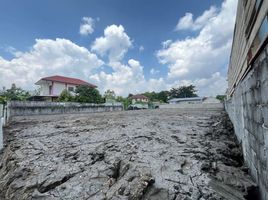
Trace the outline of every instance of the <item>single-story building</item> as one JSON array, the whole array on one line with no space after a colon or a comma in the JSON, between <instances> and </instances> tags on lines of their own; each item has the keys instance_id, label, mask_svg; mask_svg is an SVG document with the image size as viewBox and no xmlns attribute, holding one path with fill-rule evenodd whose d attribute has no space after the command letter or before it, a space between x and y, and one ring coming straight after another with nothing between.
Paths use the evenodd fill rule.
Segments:
<instances>
[{"instance_id":1,"label":"single-story building","mask_svg":"<svg viewBox=\"0 0 268 200\"><path fill-rule=\"evenodd\" d=\"M73 94L77 86L81 86L81 85L93 88L97 88L97 86L93 84L87 82L80 79L55 75L55 76L46 77L42 78L34 84L41 86L40 87L40 94L35 96L31 97L31 100L48 101L53 101L57 99L59 97L63 90L67 90Z\"/></svg>"}]
</instances>

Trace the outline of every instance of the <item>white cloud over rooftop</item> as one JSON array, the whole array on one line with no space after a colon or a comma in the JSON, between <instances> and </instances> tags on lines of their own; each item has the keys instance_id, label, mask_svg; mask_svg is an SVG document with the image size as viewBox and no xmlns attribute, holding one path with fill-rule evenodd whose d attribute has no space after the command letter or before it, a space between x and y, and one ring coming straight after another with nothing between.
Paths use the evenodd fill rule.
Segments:
<instances>
[{"instance_id":1,"label":"white cloud over rooftop","mask_svg":"<svg viewBox=\"0 0 268 200\"><path fill-rule=\"evenodd\" d=\"M108 89L112 89L119 95L128 95L128 93L141 93L147 91L155 91L168 90L172 87L177 87L191 84L196 85L200 95L212 95L221 94L225 92L226 85L225 70L228 63L232 40L232 36L236 9L237 0L225 0L220 8L211 7L195 19L192 13L187 13L178 21L177 30L195 31L197 37L188 37L184 39L168 39L160 44L163 47L157 51L156 56L158 60L163 66L169 68L166 75L160 67L148 69L148 77L145 77L144 69L150 66L143 66L142 62L131 56L126 58L127 52L131 50L138 52L145 48L132 48L134 45L134 40L130 38L123 26L113 24L105 28L102 36L95 38L90 46L90 50L84 47L78 45L67 39L37 39L32 47L28 51L22 52L18 52L14 49L10 49L15 58L9 59L0 58L0 86L10 86L14 81L19 86L26 89L32 88L34 84L39 78L56 74L79 78L95 83L102 93ZM86 27L84 33L90 34L95 28ZM90 24L92 20L84 19L85 24ZM100 66L105 66L110 70L106 70ZM161 78L151 78L156 76Z\"/></svg>"},{"instance_id":2,"label":"white cloud over rooftop","mask_svg":"<svg viewBox=\"0 0 268 200\"><path fill-rule=\"evenodd\" d=\"M80 77L87 80L92 69L97 68L103 64L103 61L99 59L96 55L92 53L87 49L83 47L77 45L69 40L65 39L61 39L57 38L56 40L46 39L37 39L35 43L29 51L18 54L14 59L8 60L0 57L0 86L10 86L14 81L18 86L28 88L32 88L34 84L39 78L56 74L61 75L65 75L69 76Z\"/></svg>"}]
</instances>

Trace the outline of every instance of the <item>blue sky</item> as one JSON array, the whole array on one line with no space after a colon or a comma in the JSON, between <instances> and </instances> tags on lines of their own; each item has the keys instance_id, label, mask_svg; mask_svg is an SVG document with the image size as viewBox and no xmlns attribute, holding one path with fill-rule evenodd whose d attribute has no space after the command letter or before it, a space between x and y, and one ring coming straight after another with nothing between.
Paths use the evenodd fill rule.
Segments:
<instances>
[{"instance_id":1,"label":"blue sky","mask_svg":"<svg viewBox=\"0 0 268 200\"><path fill-rule=\"evenodd\" d=\"M39 78L56 74L76 77L97 84L102 92L108 89L113 89L119 95L126 95L130 93L137 93L154 90L158 91L187 84L196 84L200 95L216 95L215 91L223 93L226 88L226 72L231 44L236 6L236 0L219 1L215 0L204 0L200 1L192 0L167 0L163 1L157 0L138 0L134 1L126 0L81 0L77 1L65 0L49 0L45 1L27 0L0 0L0 87L8 87L13 82L26 89L32 89ZM210 85L214 81L214 86Z\"/></svg>"}]
</instances>

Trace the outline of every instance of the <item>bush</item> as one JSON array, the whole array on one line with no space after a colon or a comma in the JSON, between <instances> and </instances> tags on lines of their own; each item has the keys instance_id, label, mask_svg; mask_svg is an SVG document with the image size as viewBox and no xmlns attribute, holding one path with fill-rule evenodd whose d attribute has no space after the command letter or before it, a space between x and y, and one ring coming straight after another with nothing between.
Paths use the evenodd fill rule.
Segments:
<instances>
[{"instance_id":1,"label":"bush","mask_svg":"<svg viewBox=\"0 0 268 200\"><path fill-rule=\"evenodd\" d=\"M85 86L78 86L76 89L75 93L76 93L75 99L77 102L86 103L104 103L104 100L97 89Z\"/></svg>"},{"instance_id":2,"label":"bush","mask_svg":"<svg viewBox=\"0 0 268 200\"><path fill-rule=\"evenodd\" d=\"M63 90L58 99L58 101L63 102L69 102L74 101L74 97L69 91L65 89L66 90Z\"/></svg>"}]
</instances>

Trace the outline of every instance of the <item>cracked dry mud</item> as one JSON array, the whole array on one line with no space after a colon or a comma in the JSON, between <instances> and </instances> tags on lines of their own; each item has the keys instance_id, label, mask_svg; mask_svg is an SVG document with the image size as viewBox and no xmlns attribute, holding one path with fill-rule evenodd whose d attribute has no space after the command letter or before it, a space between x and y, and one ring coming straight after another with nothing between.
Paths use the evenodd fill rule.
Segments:
<instances>
[{"instance_id":1,"label":"cracked dry mud","mask_svg":"<svg viewBox=\"0 0 268 200\"><path fill-rule=\"evenodd\" d=\"M249 199L248 191L255 187L244 166L240 148L236 143L232 127L225 112L217 110L213 111L198 110L194 111L187 111L172 109L133 111L76 115L64 115L17 118L5 129L5 137L6 147L0 155L0 199L47 199L51 200L66 199L92 199L135 200L139 199L164 200L194 200L203 199L217 200L221 199L236 200Z\"/></svg>"}]
</instances>

